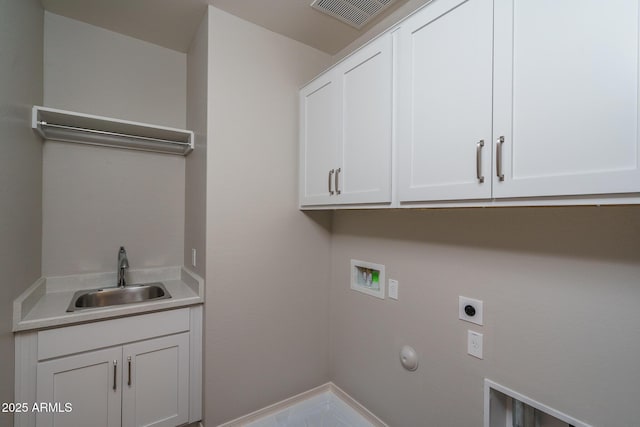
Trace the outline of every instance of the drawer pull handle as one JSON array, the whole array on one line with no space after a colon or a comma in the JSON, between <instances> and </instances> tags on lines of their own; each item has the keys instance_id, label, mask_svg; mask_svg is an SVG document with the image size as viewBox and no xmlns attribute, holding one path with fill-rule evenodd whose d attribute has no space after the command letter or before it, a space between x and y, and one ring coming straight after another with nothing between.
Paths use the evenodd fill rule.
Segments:
<instances>
[{"instance_id":1,"label":"drawer pull handle","mask_svg":"<svg viewBox=\"0 0 640 427\"><path fill-rule=\"evenodd\" d=\"M329 171L328 180L328 185L329 195L333 195L334 193L333 189L332 188L332 178L335 171L336 170L332 169Z\"/></svg>"},{"instance_id":2,"label":"drawer pull handle","mask_svg":"<svg viewBox=\"0 0 640 427\"><path fill-rule=\"evenodd\" d=\"M484 140L480 140L477 144L476 151L476 173L477 179L480 183L484 183L484 177L482 174L482 149L485 145Z\"/></svg>"},{"instance_id":3,"label":"drawer pull handle","mask_svg":"<svg viewBox=\"0 0 640 427\"><path fill-rule=\"evenodd\" d=\"M131 356L128 356L127 361L128 359L128 385L130 388L132 383L131 376Z\"/></svg>"},{"instance_id":4,"label":"drawer pull handle","mask_svg":"<svg viewBox=\"0 0 640 427\"><path fill-rule=\"evenodd\" d=\"M500 181L504 181L504 176L502 166L502 148L505 141L505 140L504 136L500 136L497 141L496 164L496 173L499 180Z\"/></svg>"},{"instance_id":5,"label":"drawer pull handle","mask_svg":"<svg viewBox=\"0 0 640 427\"><path fill-rule=\"evenodd\" d=\"M339 175L341 171L341 168L337 168L335 174L335 184L336 194L340 196L341 192L339 184Z\"/></svg>"},{"instance_id":6,"label":"drawer pull handle","mask_svg":"<svg viewBox=\"0 0 640 427\"><path fill-rule=\"evenodd\" d=\"M113 372L113 391L116 391L117 389L117 360L114 360L113 363L114 367Z\"/></svg>"}]
</instances>

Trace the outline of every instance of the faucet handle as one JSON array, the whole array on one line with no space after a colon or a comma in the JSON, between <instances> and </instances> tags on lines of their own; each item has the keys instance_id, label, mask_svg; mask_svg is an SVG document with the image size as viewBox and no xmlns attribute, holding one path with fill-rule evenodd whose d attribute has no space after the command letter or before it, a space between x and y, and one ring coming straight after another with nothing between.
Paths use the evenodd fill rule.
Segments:
<instances>
[{"instance_id":1,"label":"faucet handle","mask_svg":"<svg viewBox=\"0 0 640 427\"><path fill-rule=\"evenodd\" d=\"M118 267L121 268L129 268L129 266L127 254L125 249L122 245L119 250L118 257Z\"/></svg>"},{"instance_id":2,"label":"faucet handle","mask_svg":"<svg viewBox=\"0 0 640 427\"><path fill-rule=\"evenodd\" d=\"M124 246L121 246L118 252L117 275L118 276L117 280L117 284L120 288L126 286L125 271L129 266L127 255Z\"/></svg>"}]
</instances>

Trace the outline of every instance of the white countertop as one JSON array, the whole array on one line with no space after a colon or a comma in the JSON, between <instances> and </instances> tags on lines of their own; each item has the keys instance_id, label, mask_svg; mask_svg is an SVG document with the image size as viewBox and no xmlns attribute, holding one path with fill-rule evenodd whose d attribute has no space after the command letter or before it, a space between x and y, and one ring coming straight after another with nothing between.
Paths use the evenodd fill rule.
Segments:
<instances>
[{"instance_id":1,"label":"white countertop","mask_svg":"<svg viewBox=\"0 0 640 427\"><path fill-rule=\"evenodd\" d=\"M84 309L73 312L66 311L75 292L79 290L96 289L102 287L113 287L116 282L115 272L40 278L14 301L13 332L54 327L170 309L204 303L204 279L184 267L177 266L142 270L132 270L127 273L128 281L133 284L156 282L162 282L172 298L140 303L118 305L102 308Z\"/></svg>"}]
</instances>

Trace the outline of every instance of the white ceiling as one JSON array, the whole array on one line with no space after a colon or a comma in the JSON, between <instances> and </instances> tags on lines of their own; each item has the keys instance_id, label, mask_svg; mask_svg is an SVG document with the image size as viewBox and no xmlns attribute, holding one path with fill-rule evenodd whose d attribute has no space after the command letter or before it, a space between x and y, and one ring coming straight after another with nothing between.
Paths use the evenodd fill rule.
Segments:
<instances>
[{"instance_id":1,"label":"white ceiling","mask_svg":"<svg viewBox=\"0 0 640 427\"><path fill-rule=\"evenodd\" d=\"M50 12L68 17L182 52L187 52L191 41L208 5L209 4L246 20L330 54L335 54L355 40L367 30L409 0L396 0L394 4L360 30L351 27L310 7L311 0L42 0L43 7Z\"/></svg>"}]
</instances>

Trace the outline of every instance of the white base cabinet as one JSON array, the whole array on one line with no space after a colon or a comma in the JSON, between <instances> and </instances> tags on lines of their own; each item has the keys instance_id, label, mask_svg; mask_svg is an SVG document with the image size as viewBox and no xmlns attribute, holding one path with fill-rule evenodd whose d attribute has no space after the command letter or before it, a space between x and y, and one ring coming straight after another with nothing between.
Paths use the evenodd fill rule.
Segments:
<instances>
[{"instance_id":1,"label":"white base cabinet","mask_svg":"<svg viewBox=\"0 0 640 427\"><path fill-rule=\"evenodd\" d=\"M29 411L15 415L15 427L174 427L201 420L201 396L202 306L193 307L47 330L16 334L16 401L28 403ZM32 411L34 405L49 405L41 411Z\"/></svg>"}]
</instances>

